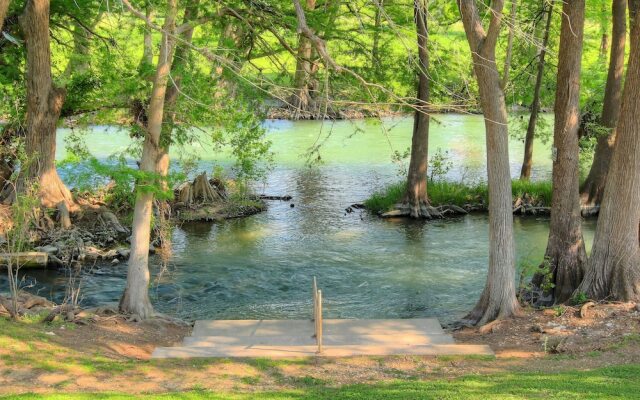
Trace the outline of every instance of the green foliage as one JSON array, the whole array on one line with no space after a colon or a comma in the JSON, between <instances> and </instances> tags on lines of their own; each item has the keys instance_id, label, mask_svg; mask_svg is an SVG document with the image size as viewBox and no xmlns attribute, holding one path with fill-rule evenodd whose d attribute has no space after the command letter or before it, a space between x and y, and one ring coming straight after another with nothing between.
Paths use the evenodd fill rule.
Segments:
<instances>
[{"instance_id":1,"label":"green foliage","mask_svg":"<svg viewBox=\"0 0 640 400\"><path fill-rule=\"evenodd\" d=\"M529 123L529 114L524 114L520 113L516 114L510 115L509 120L509 133L511 137L523 143L525 142L526 135ZM553 136L553 127L548 120L542 116L539 116L536 120L535 133L534 137L544 144L547 144Z\"/></svg>"},{"instance_id":2,"label":"green foliage","mask_svg":"<svg viewBox=\"0 0 640 400\"><path fill-rule=\"evenodd\" d=\"M581 292L577 292L570 298L570 303L574 305L581 305L589 301L588 297L585 293Z\"/></svg>"},{"instance_id":3,"label":"green foliage","mask_svg":"<svg viewBox=\"0 0 640 400\"><path fill-rule=\"evenodd\" d=\"M429 162L430 180L432 182L443 180L446 175L453 167L453 163L450 158L448 149L444 151L439 147L434 154L429 158Z\"/></svg>"}]
</instances>

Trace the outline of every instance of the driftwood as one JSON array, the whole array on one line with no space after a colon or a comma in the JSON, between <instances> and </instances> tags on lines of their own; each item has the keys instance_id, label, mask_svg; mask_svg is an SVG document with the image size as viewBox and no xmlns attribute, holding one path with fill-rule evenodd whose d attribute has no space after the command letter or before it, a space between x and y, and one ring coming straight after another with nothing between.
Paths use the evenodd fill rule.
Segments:
<instances>
[{"instance_id":1,"label":"driftwood","mask_svg":"<svg viewBox=\"0 0 640 400\"><path fill-rule=\"evenodd\" d=\"M288 195L280 196L275 196L261 195L260 194L259 199L264 200L275 200L288 201L292 199L292 196Z\"/></svg>"},{"instance_id":2,"label":"driftwood","mask_svg":"<svg viewBox=\"0 0 640 400\"><path fill-rule=\"evenodd\" d=\"M45 252L20 252L16 253L0 253L0 267L6 267L10 264L22 268L43 268L47 266L49 255Z\"/></svg>"}]
</instances>

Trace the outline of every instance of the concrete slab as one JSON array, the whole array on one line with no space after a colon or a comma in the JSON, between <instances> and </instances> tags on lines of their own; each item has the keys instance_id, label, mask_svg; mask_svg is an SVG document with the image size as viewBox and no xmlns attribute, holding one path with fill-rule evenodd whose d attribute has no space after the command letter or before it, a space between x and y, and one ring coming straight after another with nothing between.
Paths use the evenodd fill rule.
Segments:
<instances>
[{"instance_id":1,"label":"concrete slab","mask_svg":"<svg viewBox=\"0 0 640 400\"><path fill-rule=\"evenodd\" d=\"M450 355L494 355L493 351L487 346L479 345L446 345L355 345L326 347L322 354L316 354L317 346L265 346L261 345L249 346L190 347L158 348L153 353L152 358L214 358L218 357L229 358L251 358L260 357L283 358L316 357L314 356L330 357L369 356L398 355L423 355L427 356Z\"/></svg>"},{"instance_id":2,"label":"concrete slab","mask_svg":"<svg viewBox=\"0 0 640 400\"><path fill-rule=\"evenodd\" d=\"M193 331L192 336L293 336L312 336L314 332L314 325L312 320L214 320L212 321L196 321ZM353 319L325 319L323 325L324 336L335 335L394 335L399 333L408 334L443 334L444 332L437 319L431 318L423 319L371 319L367 320Z\"/></svg>"},{"instance_id":3,"label":"concrete slab","mask_svg":"<svg viewBox=\"0 0 640 400\"><path fill-rule=\"evenodd\" d=\"M184 338L183 347L165 348L157 348L152 355L153 358L232 357L266 357L283 358L319 356L332 357L391 355L494 355L489 346L475 345L456 345L451 335L446 334L436 319L426 319L362 320L325 320L323 324L323 338L324 350L322 354L316 354L317 346L314 337L314 323L309 320L232 320L196 321L191 337Z\"/></svg>"},{"instance_id":4,"label":"concrete slab","mask_svg":"<svg viewBox=\"0 0 640 400\"><path fill-rule=\"evenodd\" d=\"M323 340L324 346L359 345L380 345L399 344L408 345L455 344L454 340L452 336L447 334L410 334L400 333L396 335L324 335ZM216 336L208 337L200 336L184 338L183 345L191 347L226 346L232 345L245 346L259 345L278 346L311 346L316 345L316 339L310 336L290 336L252 336L246 337Z\"/></svg>"}]
</instances>

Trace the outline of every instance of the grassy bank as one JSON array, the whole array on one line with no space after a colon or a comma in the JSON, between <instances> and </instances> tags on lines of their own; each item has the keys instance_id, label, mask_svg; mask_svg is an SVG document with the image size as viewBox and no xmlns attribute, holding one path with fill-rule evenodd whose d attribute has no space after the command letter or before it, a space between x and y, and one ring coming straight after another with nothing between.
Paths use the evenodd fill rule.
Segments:
<instances>
[{"instance_id":1,"label":"grassy bank","mask_svg":"<svg viewBox=\"0 0 640 400\"><path fill-rule=\"evenodd\" d=\"M589 371L570 371L559 373L530 373L498 374L467 376L451 380L444 379L432 381L398 381L387 383L358 384L334 388L328 387L321 381L310 381L302 387L285 389L280 391L244 393L218 392L203 390L176 393L128 395L111 393L55 394L27 394L6 397L10 399L126 399L130 398L147 399L269 399L273 400L282 399L318 400L323 399L459 399L513 399L536 398L565 399L608 399L635 398L640 390L640 380L636 379L640 371L640 365L625 365L597 369Z\"/></svg>"},{"instance_id":2,"label":"grassy bank","mask_svg":"<svg viewBox=\"0 0 640 400\"><path fill-rule=\"evenodd\" d=\"M129 399L309 399L514 399L527 398L596 399L633 398L640 390L640 344L633 335L605 344L600 343L601 350L570 354L548 354L529 358L497 357L431 357L403 356L302 359L227 359L149 360L148 355L155 346L177 341L187 332L152 322L129 323L121 319L108 318L85 326L59 323L45 324L34 317L18 322L0 319L0 398L15 399ZM513 325L521 326L521 320Z\"/></svg>"},{"instance_id":3,"label":"grassy bank","mask_svg":"<svg viewBox=\"0 0 640 400\"><path fill-rule=\"evenodd\" d=\"M428 195L433 206L448 205L454 205L462 207L468 204L477 205L488 205L488 188L486 183L466 184L457 182L435 181L428 184ZM531 202L543 207L551 207L552 184L548 181L527 181L513 180L512 185L513 200L527 196L531 197ZM393 184L374 194L363 203L371 212L385 212L391 210L395 204L400 202L404 194L406 186L405 181Z\"/></svg>"}]
</instances>

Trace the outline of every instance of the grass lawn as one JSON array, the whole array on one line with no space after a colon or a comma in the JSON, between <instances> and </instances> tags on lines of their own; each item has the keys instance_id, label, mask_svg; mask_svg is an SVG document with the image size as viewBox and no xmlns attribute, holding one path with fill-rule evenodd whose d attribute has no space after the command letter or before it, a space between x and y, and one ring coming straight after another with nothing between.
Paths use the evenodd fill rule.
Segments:
<instances>
[{"instance_id":1,"label":"grass lawn","mask_svg":"<svg viewBox=\"0 0 640 400\"><path fill-rule=\"evenodd\" d=\"M570 371L558 373L535 373L501 374L467 376L450 380L420 381L397 381L383 384L377 383L352 385L335 388L328 387L311 380L306 386L274 392L234 393L219 393L206 390L164 394L130 395L103 393L71 394L27 394L5 397L9 399L124 399L128 398L145 399L307 399L494 399L517 399L540 398L567 399L605 399L638 398L640 394L640 365L628 365L597 369L590 371Z\"/></svg>"}]
</instances>

